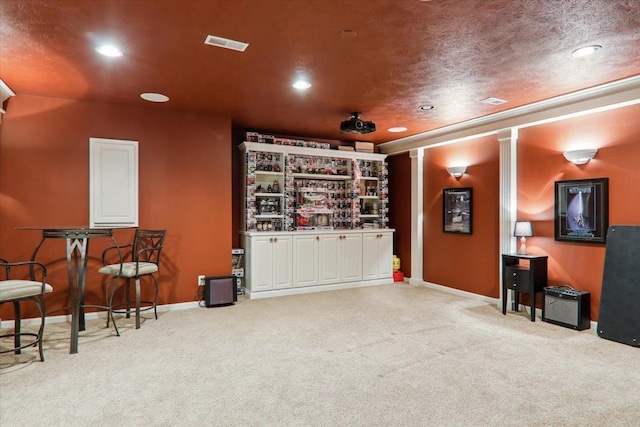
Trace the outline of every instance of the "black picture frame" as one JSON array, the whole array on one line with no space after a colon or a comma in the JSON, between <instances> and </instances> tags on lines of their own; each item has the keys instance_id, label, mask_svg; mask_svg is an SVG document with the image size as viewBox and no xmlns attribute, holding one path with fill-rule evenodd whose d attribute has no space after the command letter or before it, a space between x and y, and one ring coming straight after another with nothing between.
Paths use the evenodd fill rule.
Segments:
<instances>
[{"instance_id":1,"label":"black picture frame","mask_svg":"<svg viewBox=\"0 0 640 427\"><path fill-rule=\"evenodd\" d=\"M556 241L561 241L602 244L606 242L606 235L608 227L608 178L598 178L594 179L587 179L555 182L555 195L554 236Z\"/></svg>"},{"instance_id":2,"label":"black picture frame","mask_svg":"<svg viewBox=\"0 0 640 427\"><path fill-rule=\"evenodd\" d=\"M448 233L464 234L471 235L473 222L472 214L473 190L470 186L465 188L447 188L443 189L443 232Z\"/></svg>"}]
</instances>

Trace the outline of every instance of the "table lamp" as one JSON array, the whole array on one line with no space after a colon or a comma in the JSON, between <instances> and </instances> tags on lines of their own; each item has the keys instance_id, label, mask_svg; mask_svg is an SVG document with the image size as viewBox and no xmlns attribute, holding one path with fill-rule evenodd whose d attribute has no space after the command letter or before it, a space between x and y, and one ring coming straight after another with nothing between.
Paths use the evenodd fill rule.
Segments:
<instances>
[{"instance_id":1,"label":"table lamp","mask_svg":"<svg viewBox=\"0 0 640 427\"><path fill-rule=\"evenodd\" d=\"M533 236L531 222L529 221L515 221L514 237L521 237L521 244L517 254L523 255L527 255L526 241L526 237L530 237Z\"/></svg>"}]
</instances>

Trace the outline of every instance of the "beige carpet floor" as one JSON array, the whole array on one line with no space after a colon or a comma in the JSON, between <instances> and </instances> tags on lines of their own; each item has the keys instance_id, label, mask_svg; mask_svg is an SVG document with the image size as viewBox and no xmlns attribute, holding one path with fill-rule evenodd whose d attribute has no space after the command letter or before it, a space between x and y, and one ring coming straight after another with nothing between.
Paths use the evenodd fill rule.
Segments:
<instances>
[{"instance_id":1,"label":"beige carpet floor","mask_svg":"<svg viewBox=\"0 0 640 427\"><path fill-rule=\"evenodd\" d=\"M47 324L44 363L37 362L36 349L28 349L22 356L0 355L0 426L442 426L640 426L640 349L598 338L593 329L579 332L540 321L530 322L524 312L503 315L495 305L405 283L259 300L243 299L233 306L162 312L157 321L148 314L140 330L133 329L133 320L118 318L122 334L119 338L99 320L89 321L87 331L81 333L79 354L68 355L68 323Z\"/></svg>"}]
</instances>

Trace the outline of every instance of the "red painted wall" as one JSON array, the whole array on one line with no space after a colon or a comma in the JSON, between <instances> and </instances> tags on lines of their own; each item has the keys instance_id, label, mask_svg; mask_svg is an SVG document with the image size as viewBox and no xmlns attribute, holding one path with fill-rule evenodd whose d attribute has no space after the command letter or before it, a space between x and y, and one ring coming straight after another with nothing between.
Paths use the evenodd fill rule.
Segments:
<instances>
[{"instance_id":1,"label":"red painted wall","mask_svg":"<svg viewBox=\"0 0 640 427\"><path fill-rule=\"evenodd\" d=\"M609 177L609 224L640 225L640 136L640 105L624 108L527 128L520 129L518 147L518 219L533 221L534 235L526 241L530 253L549 255L549 285L567 284L591 293L591 319L597 320L600 301L605 246L554 241L554 181ZM499 241L498 231L499 197L499 145L494 135L478 139L425 150L424 209L424 281L496 298L499 298ZM442 189L450 187L474 187L473 236L442 234ZM596 158L584 166L577 166L565 160L562 153L567 150L585 147L599 147ZM408 160L395 155L390 163L392 180L403 183L409 192L410 169ZM467 172L459 181L446 174L445 168L457 164L469 164ZM406 258L410 257L411 236L407 238L398 237L396 250ZM405 194L397 195L401 188L392 187L391 199L409 200ZM391 224L398 229L409 227L400 220Z\"/></svg>"},{"instance_id":2,"label":"red painted wall","mask_svg":"<svg viewBox=\"0 0 640 427\"><path fill-rule=\"evenodd\" d=\"M499 145L494 135L459 143L425 150L424 161L424 208L423 277L424 281L494 298L499 296L499 279L497 266L499 261ZM444 188L473 187L472 212L472 235L443 233L443 208L442 193ZM447 173L446 166L468 165L467 172L458 180Z\"/></svg>"},{"instance_id":3,"label":"red painted wall","mask_svg":"<svg viewBox=\"0 0 640 427\"><path fill-rule=\"evenodd\" d=\"M389 215L390 227L395 229L394 238L394 254L400 258L401 262L401 270L406 277L410 277L411 273L411 160L408 152L407 153L387 157L389 172Z\"/></svg>"},{"instance_id":4,"label":"red painted wall","mask_svg":"<svg viewBox=\"0 0 640 427\"><path fill-rule=\"evenodd\" d=\"M628 107L520 130L518 146L518 219L532 220L534 236L526 240L530 253L549 255L549 280L552 285L568 284L575 288L591 293L591 317L595 321L598 317L604 261L605 246L584 243L560 242L554 240L554 181L609 177L609 225L620 224L640 225L640 146L640 105ZM599 148L596 157L585 165L578 166L567 161L562 153L567 150L579 148Z\"/></svg>"},{"instance_id":5,"label":"red painted wall","mask_svg":"<svg viewBox=\"0 0 640 427\"><path fill-rule=\"evenodd\" d=\"M163 304L193 301L197 292L197 274L221 275L230 273L232 233L231 192L232 185L231 156L231 124L230 119L165 111L162 107L138 108L19 95L10 100L0 128L0 256L15 261L28 259L40 236L39 232L16 230L17 226L88 226L89 190L89 137L139 140L139 223L141 228L164 228L168 230L161 269L159 302ZM45 243L37 257L49 267L49 281L56 291L47 298L48 310L68 305L68 286L64 242L51 240ZM100 253L110 242L105 239L91 240L87 285L87 303L100 303L104 301L102 276L95 272L100 265ZM127 243L132 239L133 230L117 230L116 237L119 243ZM11 308L3 306L0 316L11 319ZM24 314L29 317L35 314L31 311Z\"/></svg>"}]
</instances>

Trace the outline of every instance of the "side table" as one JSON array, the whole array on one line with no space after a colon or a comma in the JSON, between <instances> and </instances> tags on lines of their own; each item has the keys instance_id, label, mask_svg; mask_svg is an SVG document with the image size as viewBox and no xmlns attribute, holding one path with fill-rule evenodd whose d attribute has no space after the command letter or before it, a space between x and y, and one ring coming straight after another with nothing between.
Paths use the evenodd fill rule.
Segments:
<instances>
[{"instance_id":1,"label":"side table","mask_svg":"<svg viewBox=\"0 0 640 427\"><path fill-rule=\"evenodd\" d=\"M543 292L543 288L547 286L547 264L548 256L538 255L502 254L502 311L506 316L507 296L507 290L514 290L513 311L519 311L519 293L525 293L530 295L530 302L531 312L530 321L535 322L535 296L536 292ZM520 261L529 261L528 266Z\"/></svg>"}]
</instances>

